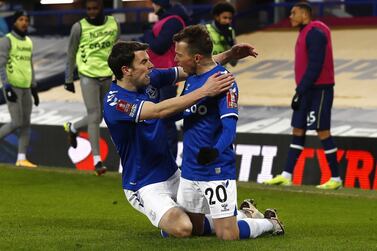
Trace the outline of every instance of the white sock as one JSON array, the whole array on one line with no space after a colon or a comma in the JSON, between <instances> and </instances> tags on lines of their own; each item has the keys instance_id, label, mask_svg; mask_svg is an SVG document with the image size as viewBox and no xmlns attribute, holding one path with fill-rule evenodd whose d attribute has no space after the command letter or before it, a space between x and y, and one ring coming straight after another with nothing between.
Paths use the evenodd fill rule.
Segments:
<instances>
[{"instance_id":1,"label":"white sock","mask_svg":"<svg viewBox=\"0 0 377 251\"><path fill-rule=\"evenodd\" d=\"M248 218L245 213L241 210L237 210L237 217L236 215L237 221L247 218Z\"/></svg>"},{"instance_id":2,"label":"white sock","mask_svg":"<svg viewBox=\"0 0 377 251\"><path fill-rule=\"evenodd\" d=\"M255 238L263 234L263 233L270 232L273 230L273 224L267 219L255 219L247 218L242 220L243 221L247 223L250 229L250 238Z\"/></svg>"},{"instance_id":3,"label":"white sock","mask_svg":"<svg viewBox=\"0 0 377 251\"><path fill-rule=\"evenodd\" d=\"M341 178L339 176L337 177L331 177L331 180L334 181L338 182L342 182Z\"/></svg>"},{"instance_id":4,"label":"white sock","mask_svg":"<svg viewBox=\"0 0 377 251\"><path fill-rule=\"evenodd\" d=\"M99 155L94 155L93 157L94 161L94 165L95 165L99 162L102 161L101 158L101 156Z\"/></svg>"},{"instance_id":5,"label":"white sock","mask_svg":"<svg viewBox=\"0 0 377 251\"><path fill-rule=\"evenodd\" d=\"M73 122L70 127L70 129L73 133L77 133L76 127L75 129Z\"/></svg>"},{"instance_id":6,"label":"white sock","mask_svg":"<svg viewBox=\"0 0 377 251\"><path fill-rule=\"evenodd\" d=\"M24 153L18 153L17 157L17 161L27 160L26 159L26 154Z\"/></svg>"},{"instance_id":7,"label":"white sock","mask_svg":"<svg viewBox=\"0 0 377 251\"><path fill-rule=\"evenodd\" d=\"M290 181L292 178L292 174L288 172L284 171L283 171L281 175L285 178L289 179Z\"/></svg>"}]
</instances>

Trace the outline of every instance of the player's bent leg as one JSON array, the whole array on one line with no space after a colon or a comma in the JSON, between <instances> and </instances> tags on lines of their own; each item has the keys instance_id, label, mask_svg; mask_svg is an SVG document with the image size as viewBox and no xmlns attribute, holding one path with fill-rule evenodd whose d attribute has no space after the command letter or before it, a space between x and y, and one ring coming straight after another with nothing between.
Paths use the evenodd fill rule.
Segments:
<instances>
[{"instance_id":1,"label":"player's bent leg","mask_svg":"<svg viewBox=\"0 0 377 251\"><path fill-rule=\"evenodd\" d=\"M146 216L154 226L160 228L169 235L180 237L186 237L191 235L192 229L192 224L187 214L178 205L175 200L180 178L180 172L177 170L168 180L147 185L136 191L124 189L124 191L127 199L131 206Z\"/></svg>"},{"instance_id":2,"label":"player's bent leg","mask_svg":"<svg viewBox=\"0 0 377 251\"><path fill-rule=\"evenodd\" d=\"M238 240L239 238L239 228L238 228L236 216L232 216L230 217L214 219L213 219L216 235L219 239L224 240Z\"/></svg>"},{"instance_id":3,"label":"player's bent leg","mask_svg":"<svg viewBox=\"0 0 377 251\"><path fill-rule=\"evenodd\" d=\"M301 153L304 148L305 142L305 136L306 130L301 128L297 128L295 126L292 130L292 140L289 149L286 162L285 164L284 171L279 175L278 175L272 179L264 181L263 183L267 185L272 185L291 186L292 184L292 174L297 161Z\"/></svg>"},{"instance_id":4,"label":"player's bent leg","mask_svg":"<svg viewBox=\"0 0 377 251\"><path fill-rule=\"evenodd\" d=\"M170 209L162 216L162 217L159 223L158 227L170 235L172 235L179 238L190 237L193 229L193 225L190 220L189 216L180 208L179 207L175 207Z\"/></svg>"},{"instance_id":5,"label":"player's bent leg","mask_svg":"<svg viewBox=\"0 0 377 251\"><path fill-rule=\"evenodd\" d=\"M240 235L240 239L244 239L255 238L266 234L279 235L283 235L285 232L284 226L278 217L276 209L267 209L264 213L264 219L248 218L237 221Z\"/></svg>"}]
</instances>

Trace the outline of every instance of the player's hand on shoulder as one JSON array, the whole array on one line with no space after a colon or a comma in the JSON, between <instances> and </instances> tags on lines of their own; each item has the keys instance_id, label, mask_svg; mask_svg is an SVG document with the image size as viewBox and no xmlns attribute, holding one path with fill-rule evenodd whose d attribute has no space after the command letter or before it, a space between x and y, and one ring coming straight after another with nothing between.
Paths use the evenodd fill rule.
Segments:
<instances>
[{"instance_id":1,"label":"player's hand on shoulder","mask_svg":"<svg viewBox=\"0 0 377 251\"><path fill-rule=\"evenodd\" d=\"M208 96L212 97L229 90L234 82L235 80L234 76L230 73L228 73L222 74L221 72L217 72L207 79L206 83L201 87L206 91L206 96Z\"/></svg>"},{"instance_id":2,"label":"player's hand on shoulder","mask_svg":"<svg viewBox=\"0 0 377 251\"><path fill-rule=\"evenodd\" d=\"M75 93L75 87L73 82L69 82L64 84L64 89L70 92Z\"/></svg>"},{"instance_id":3,"label":"player's hand on shoulder","mask_svg":"<svg viewBox=\"0 0 377 251\"><path fill-rule=\"evenodd\" d=\"M208 147L203 147L202 149L201 147L197 156L197 162L201 165L205 165L210 163L214 161L219 155L219 153L217 149L216 148Z\"/></svg>"}]
</instances>

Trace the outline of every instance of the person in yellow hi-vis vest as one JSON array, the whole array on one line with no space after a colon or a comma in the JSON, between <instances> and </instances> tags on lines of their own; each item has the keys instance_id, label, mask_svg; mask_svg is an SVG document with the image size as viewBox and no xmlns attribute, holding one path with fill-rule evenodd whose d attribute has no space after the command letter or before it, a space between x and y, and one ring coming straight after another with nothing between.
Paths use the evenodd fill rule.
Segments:
<instances>
[{"instance_id":1,"label":"person in yellow hi-vis vest","mask_svg":"<svg viewBox=\"0 0 377 251\"><path fill-rule=\"evenodd\" d=\"M100 154L99 144L100 132L100 124L102 120L103 100L104 95L108 92L112 79L112 72L108 66L107 62L108 56L114 43L118 40L120 32L119 25L113 16L105 16L103 12L103 4L102 0L87 0L86 3L87 16L74 24L71 31L67 55L67 62L65 74L65 89L70 92L75 92L75 87L73 83L73 73L76 63L78 70L82 94L87 111L87 115L80 120L74 123L68 122L64 124L64 129L68 133L70 145L75 149L77 146L77 137L78 129L87 126L93 155L94 165L96 175L101 175L106 172L106 168L103 163Z\"/></svg>"},{"instance_id":2,"label":"person in yellow hi-vis vest","mask_svg":"<svg viewBox=\"0 0 377 251\"><path fill-rule=\"evenodd\" d=\"M16 11L12 18L13 24L12 31L0 40L0 76L11 119L11 122L4 125L0 128L0 139L13 132L18 129L19 134L18 151L16 166L20 166L32 168L37 166L26 159L26 154L29 143L30 133L30 119L32 108L32 97L33 95L35 105L39 106L39 99L37 91L34 71L32 63L32 55L33 45L30 38L26 36L29 24L29 15L24 11Z\"/></svg>"},{"instance_id":3,"label":"person in yellow hi-vis vest","mask_svg":"<svg viewBox=\"0 0 377 251\"><path fill-rule=\"evenodd\" d=\"M206 24L207 31L209 32L211 39L213 43L213 55L216 55L230 49L232 46L236 44L235 32L232 26L233 17L236 11L233 5L227 2L219 2L212 8L213 22ZM229 63L234 67L238 61L234 60Z\"/></svg>"}]
</instances>

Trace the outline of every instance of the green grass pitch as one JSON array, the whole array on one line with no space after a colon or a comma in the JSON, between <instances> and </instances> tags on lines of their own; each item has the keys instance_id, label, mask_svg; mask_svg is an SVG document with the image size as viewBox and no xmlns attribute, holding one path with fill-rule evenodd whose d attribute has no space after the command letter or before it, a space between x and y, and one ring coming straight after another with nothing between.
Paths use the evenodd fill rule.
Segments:
<instances>
[{"instance_id":1,"label":"green grass pitch","mask_svg":"<svg viewBox=\"0 0 377 251\"><path fill-rule=\"evenodd\" d=\"M0 168L0 250L185 250L345 250L377 250L377 191L367 191L356 189L344 189L329 192L319 191L313 187L270 187L253 183L238 183L239 203L244 198L255 198L260 209L275 207L286 226L286 235L277 237L267 236L252 240L234 241L227 242L218 240L214 237L197 237L185 239L168 238L164 240L160 235L159 230L153 227L145 217L134 210L128 203L121 188L121 179L118 173L108 173L103 177L96 177L92 173L75 171L71 169L51 168L24 169L2 164Z\"/></svg>"}]
</instances>

